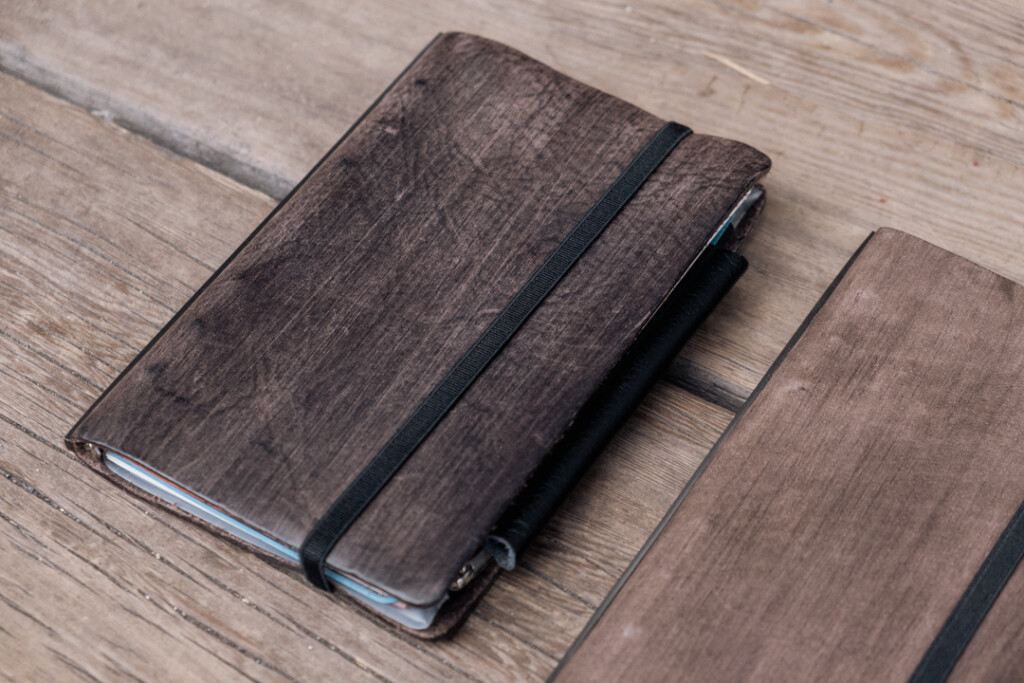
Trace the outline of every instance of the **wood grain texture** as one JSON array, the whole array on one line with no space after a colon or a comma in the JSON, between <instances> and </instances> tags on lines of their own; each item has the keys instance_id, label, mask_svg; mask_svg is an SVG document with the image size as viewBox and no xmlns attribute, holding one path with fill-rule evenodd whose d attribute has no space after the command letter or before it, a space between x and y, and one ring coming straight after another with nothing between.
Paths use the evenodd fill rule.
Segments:
<instances>
[{"instance_id":1,"label":"wood grain texture","mask_svg":"<svg viewBox=\"0 0 1024 683\"><path fill-rule=\"evenodd\" d=\"M87 471L59 445L63 434L90 402L272 207L275 202L7 76L0 77L0 267L0 382L0 630L0 678L15 680L323 680L538 680L546 677L729 420L730 414L666 384L659 386L523 560L522 570L499 580L457 635L447 642L424 644L394 632L352 604L320 594L296 578L164 511L140 502Z\"/></svg>"},{"instance_id":2,"label":"wood grain texture","mask_svg":"<svg viewBox=\"0 0 1024 683\"><path fill-rule=\"evenodd\" d=\"M681 670L696 680L907 680L1021 503L1024 492L1024 461L1019 457L1024 431L1024 287L904 233L884 229L874 235L713 452L705 469L564 668L557 680L677 680ZM1004 679L1024 666L1020 648L1007 647L1009 636L1022 630L1017 588L1000 597L1003 629L988 630L994 648L980 641L969 646L987 654L967 659L953 671L953 680Z\"/></svg>"},{"instance_id":3,"label":"wood grain texture","mask_svg":"<svg viewBox=\"0 0 1024 683\"><path fill-rule=\"evenodd\" d=\"M74 429L69 443L91 442L133 458L293 549L404 423L553 250L664 123L632 105L580 84L509 48L464 33L442 35L271 217ZM691 134L676 147L341 538L328 557L329 565L413 605L434 605L579 410L742 196L768 169L769 159L740 143Z\"/></svg>"},{"instance_id":4,"label":"wood grain texture","mask_svg":"<svg viewBox=\"0 0 1024 683\"><path fill-rule=\"evenodd\" d=\"M1020 10L1011 3L974 3L963 12L899 10L881 2L820 5L806 0L620 4L593 0L576 0L555 4L446 1L423 7L398 0L350 2L326 7L311 1L207 4L110 2L45 4L37 0L14 1L1 23L4 66L136 127L169 137L183 148L255 170L282 195L335 139L339 121L353 121L408 60L408 44L423 45L437 32L455 30L481 33L520 48L605 90L639 92L641 108L674 104L673 112L688 112L694 89L675 90L669 84L685 76L691 84L731 87L721 64L703 57L703 52L724 53L771 83L759 91L799 95L810 105L846 110L867 123L892 123L894 116L936 138L952 138L1018 163L1024 160L1024 144L1016 133L1024 122L1019 86ZM698 123L718 121L737 112L720 97L692 113ZM673 66L644 73L636 65L646 62ZM744 78L739 86L757 85Z\"/></svg>"},{"instance_id":5,"label":"wood grain texture","mask_svg":"<svg viewBox=\"0 0 1024 683\"><path fill-rule=\"evenodd\" d=\"M199 4L189 1L154 3L16 0L0 19L0 66L275 196L283 196L409 59L409 55L438 31L468 30L505 42L571 75L665 118L680 120L698 131L746 141L778 161L767 186L771 206L747 250L753 268L676 364L672 380L736 410L849 255L874 226L893 224L1018 280L1024 280L1024 196L1015 190L1024 182L1020 82L1024 75L1024 26L1019 5L993 0L903 8L884 2L751 1L663 3L578 0L556 3L446 0L421 6L399 0L339 3L326 7L307 1ZM726 57L768 83L753 80L707 55Z\"/></svg>"}]
</instances>

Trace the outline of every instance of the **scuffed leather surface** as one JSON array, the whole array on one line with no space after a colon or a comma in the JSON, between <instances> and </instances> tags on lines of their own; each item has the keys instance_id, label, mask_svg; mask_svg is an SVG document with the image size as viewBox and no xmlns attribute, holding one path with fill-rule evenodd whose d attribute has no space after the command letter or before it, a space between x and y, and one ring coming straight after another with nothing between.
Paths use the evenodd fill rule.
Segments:
<instances>
[{"instance_id":1,"label":"scuffed leather surface","mask_svg":"<svg viewBox=\"0 0 1024 683\"><path fill-rule=\"evenodd\" d=\"M503 45L462 33L441 36L262 226L68 436L70 445L86 439L130 455L293 547L550 251L663 122L620 100L582 85ZM737 142L693 134L677 148L336 546L328 563L416 605L435 602L586 399L622 353L738 196L769 168L765 155Z\"/></svg>"}]
</instances>

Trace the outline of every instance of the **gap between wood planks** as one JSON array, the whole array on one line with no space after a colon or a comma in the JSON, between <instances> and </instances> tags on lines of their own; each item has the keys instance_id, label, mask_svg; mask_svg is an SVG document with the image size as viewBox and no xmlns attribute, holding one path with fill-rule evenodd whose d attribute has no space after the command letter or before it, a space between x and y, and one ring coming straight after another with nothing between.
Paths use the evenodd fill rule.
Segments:
<instances>
[{"instance_id":1,"label":"gap between wood planks","mask_svg":"<svg viewBox=\"0 0 1024 683\"><path fill-rule=\"evenodd\" d=\"M5 73L60 99L83 109L95 116L111 122L162 147L226 176L241 184L278 200L286 196L293 186L289 180L247 163L167 124L160 122L158 118L101 93L19 57L17 51L6 49L5 59L0 61L0 73Z\"/></svg>"}]
</instances>

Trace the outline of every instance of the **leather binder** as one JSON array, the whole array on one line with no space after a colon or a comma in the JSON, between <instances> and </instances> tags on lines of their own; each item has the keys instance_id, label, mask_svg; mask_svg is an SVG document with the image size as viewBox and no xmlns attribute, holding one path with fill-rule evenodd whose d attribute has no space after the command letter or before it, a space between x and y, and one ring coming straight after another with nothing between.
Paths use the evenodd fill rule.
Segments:
<instances>
[{"instance_id":1,"label":"leather binder","mask_svg":"<svg viewBox=\"0 0 1024 683\"><path fill-rule=\"evenodd\" d=\"M484 541L515 524L518 551L604 443L595 432L571 432L578 416L604 410L611 421L621 420L689 333L742 272L745 262L731 254L764 201L757 183L770 167L767 157L742 143L696 134L565 76L506 46L466 34L442 34L430 44L110 386L68 434L66 445L120 486L228 536L326 590L335 588L421 637L442 635L458 623L497 572ZM574 465L556 476L551 455L573 451ZM680 297L692 300L682 317L657 314ZM628 391L615 392L606 379L636 373Z\"/></svg>"},{"instance_id":2,"label":"leather binder","mask_svg":"<svg viewBox=\"0 0 1024 683\"><path fill-rule=\"evenodd\" d=\"M1024 536L1024 288L958 256L903 233L883 229L870 237L812 312L563 661L556 680L820 680L931 681L1018 680L1024 670L1024 650L1020 646L1024 574L1019 567Z\"/></svg>"}]
</instances>

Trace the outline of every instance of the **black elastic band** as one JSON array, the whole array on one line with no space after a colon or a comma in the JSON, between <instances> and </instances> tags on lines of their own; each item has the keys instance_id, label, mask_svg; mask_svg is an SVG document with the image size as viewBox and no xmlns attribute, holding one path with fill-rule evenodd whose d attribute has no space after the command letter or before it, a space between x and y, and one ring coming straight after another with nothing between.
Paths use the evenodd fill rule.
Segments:
<instances>
[{"instance_id":1,"label":"black elastic band","mask_svg":"<svg viewBox=\"0 0 1024 683\"><path fill-rule=\"evenodd\" d=\"M945 681L998 596L1024 556L1024 503L1015 513L918 665L910 679L910 683L926 683Z\"/></svg>"},{"instance_id":2,"label":"black elastic band","mask_svg":"<svg viewBox=\"0 0 1024 683\"><path fill-rule=\"evenodd\" d=\"M334 503L305 538L300 549L302 569L307 579L318 588L331 590L324 572L326 557L344 533L469 387L586 250L681 140L693 132L688 128L671 121L660 129L603 195L577 223L469 349Z\"/></svg>"}]
</instances>

